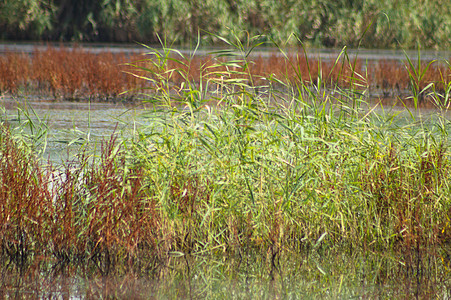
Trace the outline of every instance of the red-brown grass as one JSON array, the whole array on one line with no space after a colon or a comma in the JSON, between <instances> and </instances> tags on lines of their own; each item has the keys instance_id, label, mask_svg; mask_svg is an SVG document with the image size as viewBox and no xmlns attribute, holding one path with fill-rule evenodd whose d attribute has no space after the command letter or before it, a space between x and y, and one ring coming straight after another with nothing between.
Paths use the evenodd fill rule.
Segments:
<instances>
[{"instance_id":1,"label":"red-brown grass","mask_svg":"<svg viewBox=\"0 0 451 300\"><path fill-rule=\"evenodd\" d=\"M48 176L39 166L39 165L24 154L24 150L15 142L7 129L1 128L2 132L0 135L2 145L0 153L1 162L0 167L0 205L2 208L0 212L0 234L2 253L6 253L10 259L18 264L23 265L27 262L28 257L34 253L35 247L41 247L49 241L50 233L47 226L51 223L54 212L50 191L44 188L48 182Z\"/></svg>"},{"instance_id":2,"label":"red-brown grass","mask_svg":"<svg viewBox=\"0 0 451 300\"><path fill-rule=\"evenodd\" d=\"M115 53L106 52L95 54L77 47L72 49L48 47L44 50L36 50L30 55L11 53L0 56L0 91L15 94L21 91L42 93L56 98L75 99L90 98L100 100L112 100L120 98L121 93L128 91L126 97L132 98L150 84L128 73L153 77L127 64L136 62L136 65L148 68L174 84L179 85L187 79L194 82L220 81L225 73L230 78L245 78L251 80L254 85L267 84L267 78L273 76L289 84L303 83L308 85L316 84L318 77L328 86L346 88L370 89L391 97L402 95L412 87L412 81L408 74L413 72L407 64L395 60L383 59L371 62L366 65L362 60L319 60L301 55L290 54L287 59L274 54L267 57L255 56L247 68L228 67L219 65L224 59L215 59L209 56L196 56L189 61L181 60L184 64L169 59L165 68L158 70L152 67L148 60L152 57L135 54ZM451 79L451 71L447 64L433 63L427 70L420 81L416 83L421 90L429 84L434 83L436 92L443 92ZM176 69L181 72L170 72L163 74L162 72ZM427 67L427 62L421 62L423 68Z\"/></svg>"},{"instance_id":3,"label":"red-brown grass","mask_svg":"<svg viewBox=\"0 0 451 300\"><path fill-rule=\"evenodd\" d=\"M51 165L42 166L12 138L8 128L2 128L0 156L1 160L0 169L0 241L1 253L20 267L26 266L30 261L40 257L52 257L61 263L68 263L74 260L87 259L94 261L102 272L108 273L111 265L119 259L130 259L138 257L141 251L148 253L144 257L159 257L157 252L166 250L160 243L158 247L157 236L161 235L159 216L155 204L143 188L144 176L140 169L132 169L126 173L125 162L114 137L102 144L100 163L88 162L88 157L82 153L78 162L69 163L63 172L56 171Z\"/></svg>"},{"instance_id":4,"label":"red-brown grass","mask_svg":"<svg viewBox=\"0 0 451 300\"><path fill-rule=\"evenodd\" d=\"M406 249L412 249L419 245L433 247L445 240L445 233L450 234L445 230L446 224L433 220L434 214L434 201L432 196L434 192L434 187L441 185L449 175L448 161L446 159L446 146L442 143L437 149L426 151L424 156L412 170L406 167L396 148L391 145L386 156L377 163L382 167L375 173L363 174L363 181L368 183L366 188L373 194L377 195L377 214L384 228L394 226L398 234L396 246ZM406 188L408 180L416 180L416 188Z\"/></svg>"}]
</instances>

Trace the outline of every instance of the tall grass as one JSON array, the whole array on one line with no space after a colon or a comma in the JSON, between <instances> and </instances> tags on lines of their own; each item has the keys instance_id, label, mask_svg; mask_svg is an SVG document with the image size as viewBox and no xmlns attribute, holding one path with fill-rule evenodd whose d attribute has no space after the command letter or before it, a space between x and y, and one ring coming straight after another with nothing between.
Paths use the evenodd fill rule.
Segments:
<instances>
[{"instance_id":1,"label":"tall grass","mask_svg":"<svg viewBox=\"0 0 451 300\"><path fill-rule=\"evenodd\" d=\"M50 257L63 264L87 260L94 263L104 275L116 270L113 266L138 268L161 274L160 266L173 258L187 255L222 254L243 257L251 253L262 254L273 267L282 255L312 250L320 252L330 249L351 249L373 251L399 251L407 264L411 253L435 253L439 247L449 245L451 232L450 171L448 140L449 121L442 117L415 117L418 111L408 115L390 113L381 104L371 104L366 101L368 82L344 49L330 70L305 74L295 59L286 56L286 71L296 74L295 78L279 78L274 73L264 77L254 74L250 53L261 42L256 38L244 44L238 39L227 42L233 49L210 54L211 63L202 63L164 45L162 50L149 48L147 57L127 66L135 68L134 77L145 81L149 91L147 101L153 105L146 113L152 124L141 128L132 139L120 139L115 135L103 143L98 157L82 149L76 160L58 168L38 164L12 135L6 126L2 127L0 153L2 161L0 175L2 209L1 220L2 256L22 266L41 256ZM334 85L326 80L332 74L347 85ZM445 99L443 94L435 93L436 99Z\"/></svg>"},{"instance_id":2,"label":"tall grass","mask_svg":"<svg viewBox=\"0 0 451 300\"><path fill-rule=\"evenodd\" d=\"M177 60L170 55L171 49L153 50L149 53L151 63L159 62L157 69L148 69L148 80L159 87L150 96L151 101L160 105L148 114L154 124L146 128L132 146L135 163L148 171L147 179L154 188L161 218L167 220L171 238L175 244L174 250L181 253L234 253L241 256L250 251L264 253L273 264L282 253L304 249L319 249L339 246L376 251L393 250L409 253L414 250L420 253L449 243L450 227L448 121L440 117L416 120L418 110L406 116L386 112L383 106L367 103L365 95L367 88L365 77L348 57L345 49L329 74L337 72L338 79L347 82L348 86L330 85L321 75L303 74L296 63L287 59L287 68L294 67L298 80L270 76L264 78L253 75L249 54L254 45L243 45L238 40L228 43L238 49L216 53L217 64L193 66L191 60L176 52ZM200 67L201 78L192 80L190 69ZM170 85L173 73L183 78L180 85ZM180 68L163 63L168 61L177 62ZM223 61L222 56L231 56L229 60ZM307 75L311 80L302 80Z\"/></svg>"}]
</instances>

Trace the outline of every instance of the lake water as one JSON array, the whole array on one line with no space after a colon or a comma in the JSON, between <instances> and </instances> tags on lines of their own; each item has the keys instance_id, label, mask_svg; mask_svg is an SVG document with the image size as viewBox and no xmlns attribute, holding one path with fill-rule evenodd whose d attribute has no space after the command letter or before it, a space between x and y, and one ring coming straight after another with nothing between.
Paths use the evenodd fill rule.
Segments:
<instances>
[{"instance_id":1,"label":"lake water","mask_svg":"<svg viewBox=\"0 0 451 300\"><path fill-rule=\"evenodd\" d=\"M411 60L416 60L418 56L418 50L412 50L377 49L345 49L352 59L356 55L363 60L372 60L387 59L404 60L407 55ZM143 53L148 52L143 46L135 44L112 44L90 43L75 44L77 47L81 47L86 51L94 53L110 52L115 53ZM0 42L0 55L6 53L16 53L20 52L27 53L32 53L35 49L40 50L45 50L50 44L53 48L62 46L69 49L75 45L68 43L64 44L60 43L41 43L17 42L13 43L9 42ZM307 48L307 55L315 58L328 59L335 59L341 53L343 49L331 49ZM421 50L421 58L425 60L444 59L449 60L451 57L451 51L441 50ZM259 46L252 54L256 56L260 56L264 57L275 54L281 55L279 50L274 47L265 47ZM211 47L209 48L202 48L197 50L196 54L201 55L205 55L212 52L227 49L223 47ZM291 47L284 50L288 52L303 52L302 48L296 47ZM185 48L176 48L185 55L192 54L192 50ZM158 49L162 47L159 45L150 45Z\"/></svg>"},{"instance_id":2,"label":"lake water","mask_svg":"<svg viewBox=\"0 0 451 300\"><path fill-rule=\"evenodd\" d=\"M27 124L27 118L24 112L27 112L31 120L38 126L41 124L41 128L48 131L48 137L46 151L44 157L50 156L51 160L56 161L60 161L66 157L71 150L76 151L80 145L90 142L97 142L110 137L112 133L117 133L127 137L132 134L135 127L144 124L145 119L138 117L145 111L142 107L116 103L63 102L53 101L37 97L27 97L19 99L15 99L10 97L4 97L0 102L0 106L5 109L4 119L8 120L12 128L18 127L21 123L25 130L29 130L29 126L23 124Z\"/></svg>"}]
</instances>

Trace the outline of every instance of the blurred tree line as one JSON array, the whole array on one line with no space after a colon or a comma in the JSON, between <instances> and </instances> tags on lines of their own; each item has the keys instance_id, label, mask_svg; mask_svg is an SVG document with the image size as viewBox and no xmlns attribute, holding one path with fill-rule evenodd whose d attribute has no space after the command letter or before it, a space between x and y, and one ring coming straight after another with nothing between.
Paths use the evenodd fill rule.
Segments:
<instances>
[{"instance_id":1,"label":"blurred tree line","mask_svg":"<svg viewBox=\"0 0 451 300\"><path fill-rule=\"evenodd\" d=\"M286 40L293 32L306 44L325 47L358 46L373 48L415 47L445 49L451 49L451 3L447 0L278 0L124 0L0 0L0 39L7 40L95 41L100 42L142 42L147 44L158 43L158 35L181 44L195 43L199 29L204 46L220 42L210 32L225 38L231 38L234 34L244 39L249 35L263 34L280 42Z\"/></svg>"}]
</instances>

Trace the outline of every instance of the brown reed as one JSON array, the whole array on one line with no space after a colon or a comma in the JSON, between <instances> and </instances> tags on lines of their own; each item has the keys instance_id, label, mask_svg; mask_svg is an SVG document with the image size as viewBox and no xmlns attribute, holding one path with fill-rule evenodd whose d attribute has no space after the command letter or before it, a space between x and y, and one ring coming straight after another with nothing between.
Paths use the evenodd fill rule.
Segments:
<instances>
[{"instance_id":1,"label":"brown reed","mask_svg":"<svg viewBox=\"0 0 451 300\"><path fill-rule=\"evenodd\" d=\"M0 57L0 92L15 94L20 92L50 95L57 99L77 99L112 100L135 97L146 88L146 83L135 76L130 76L129 73L140 74L127 63L134 62L138 65L148 68L150 64L146 61L149 57L137 54L115 53L106 52L95 54L78 47L72 49L49 47L44 50L36 50L29 56L19 53L9 53ZM168 61L166 70L178 70L184 72L183 76L177 72L162 74L176 86L185 81L185 77L194 82L222 80L220 74L224 74L228 71L234 71L230 78L236 78L249 76L255 85L267 84L267 78L272 76L289 84L303 83L308 85L316 83L319 78L330 87L368 89L384 97L394 97L406 95L413 84L409 75L412 71L408 64L394 60L382 59L365 64L362 60L349 61L343 58L337 61L333 59L320 61L314 58L307 58L303 55L289 54L286 59L274 54L268 57L256 56L248 66L236 67L232 70L228 67L223 65L224 59L216 59L210 56L196 56L190 60ZM451 81L451 71L448 65L436 62L429 67L420 81L416 83L421 90L431 83L434 83L435 92L444 92ZM424 69L428 62L424 61L420 63Z\"/></svg>"},{"instance_id":2,"label":"brown reed","mask_svg":"<svg viewBox=\"0 0 451 300\"><path fill-rule=\"evenodd\" d=\"M1 257L7 257L19 267L26 267L32 261L36 262L37 258L53 258L60 263L67 264L76 260L88 259L96 263L104 274L109 273L112 265L119 260L140 257L159 258L158 251L168 251L156 237L161 235L159 215L156 210L156 205L143 187L144 172L139 169L133 169L126 173L125 162L113 135L109 141L102 143L100 163L92 162L88 164L88 156L82 153L79 161L67 164L63 172L56 171L51 165L43 166L23 149L19 142L14 140L8 128L1 128L0 171L0 238Z\"/></svg>"},{"instance_id":3,"label":"brown reed","mask_svg":"<svg viewBox=\"0 0 451 300\"><path fill-rule=\"evenodd\" d=\"M0 159L2 163L0 165L0 207L2 207L0 214L0 241L2 253L7 254L11 261L19 265L26 265L29 257L33 254L35 249L40 248L47 243L50 237L47 226L51 223L54 211L52 207L52 200L50 192L44 188L48 181L48 176L38 165L35 161L31 160L24 154L24 150L13 139L8 128L1 128L0 139L1 144Z\"/></svg>"},{"instance_id":4,"label":"brown reed","mask_svg":"<svg viewBox=\"0 0 451 300\"><path fill-rule=\"evenodd\" d=\"M432 221L434 214L434 186L441 185L444 179L449 176L449 171L445 145L442 142L436 150L425 150L425 154L415 167L407 167L400 154L398 149L392 144L385 155L377 162L379 166L377 172L362 172L362 180L367 183L366 189L378 197L377 202L377 216L381 223L382 228L394 226L399 233L396 246L406 249L415 248L419 243L423 246L435 246L445 240L445 231L449 236L449 231L445 230L446 224L437 220ZM417 188L406 188L406 182L413 179L417 182Z\"/></svg>"}]
</instances>

